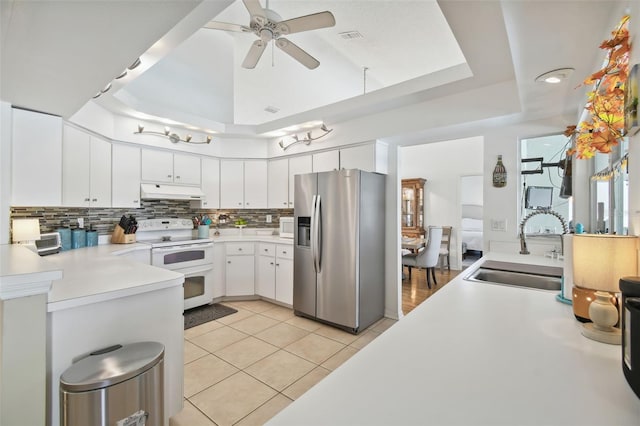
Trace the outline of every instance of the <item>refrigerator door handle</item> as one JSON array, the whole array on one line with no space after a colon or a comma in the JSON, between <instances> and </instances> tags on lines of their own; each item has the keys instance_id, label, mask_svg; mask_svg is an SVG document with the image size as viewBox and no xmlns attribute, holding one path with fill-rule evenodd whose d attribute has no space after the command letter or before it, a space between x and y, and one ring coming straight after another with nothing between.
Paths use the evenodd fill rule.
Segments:
<instances>
[{"instance_id":1,"label":"refrigerator door handle","mask_svg":"<svg viewBox=\"0 0 640 426\"><path fill-rule=\"evenodd\" d=\"M311 227L310 231L311 233L311 242L310 246L311 252L311 256L313 261L314 269L317 274L318 271L316 266L317 264L316 260L315 241L315 237L316 215L316 201L317 195L313 195L312 202L310 225Z\"/></svg>"},{"instance_id":2,"label":"refrigerator door handle","mask_svg":"<svg viewBox=\"0 0 640 426\"><path fill-rule=\"evenodd\" d=\"M321 240L321 199L320 195L316 195L315 212L314 210L315 222L315 232L313 238L314 243L315 247L314 252L314 260L316 272L320 272L321 266Z\"/></svg>"}]
</instances>

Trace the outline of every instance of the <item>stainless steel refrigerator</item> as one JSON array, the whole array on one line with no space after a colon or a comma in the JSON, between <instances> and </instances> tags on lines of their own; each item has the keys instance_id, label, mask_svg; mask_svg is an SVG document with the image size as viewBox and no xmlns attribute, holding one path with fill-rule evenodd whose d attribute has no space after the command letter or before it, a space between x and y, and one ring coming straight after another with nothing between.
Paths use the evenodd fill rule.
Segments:
<instances>
[{"instance_id":1,"label":"stainless steel refrigerator","mask_svg":"<svg viewBox=\"0 0 640 426\"><path fill-rule=\"evenodd\" d=\"M352 333L357 333L383 317L385 293L385 175L353 169L299 175L295 175L294 226L294 283L293 306L296 315L308 317L340 327Z\"/></svg>"}]
</instances>

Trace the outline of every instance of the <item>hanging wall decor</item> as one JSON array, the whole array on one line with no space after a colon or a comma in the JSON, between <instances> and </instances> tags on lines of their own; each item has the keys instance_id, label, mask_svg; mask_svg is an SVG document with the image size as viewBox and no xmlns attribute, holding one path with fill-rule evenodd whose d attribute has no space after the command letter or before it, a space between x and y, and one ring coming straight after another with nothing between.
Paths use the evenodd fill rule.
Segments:
<instances>
[{"instance_id":1,"label":"hanging wall decor","mask_svg":"<svg viewBox=\"0 0 640 426\"><path fill-rule=\"evenodd\" d=\"M626 135L632 135L638 132L640 125L638 117L638 112L640 77L639 64L636 64L631 68L625 88L624 119L625 129Z\"/></svg>"},{"instance_id":2,"label":"hanging wall decor","mask_svg":"<svg viewBox=\"0 0 640 426\"><path fill-rule=\"evenodd\" d=\"M498 155L498 159L495 167L493 173L493 186L498 188L506 186L507 180L507 173L502 161L502 155Z\"/></svg>"}]
</instances>

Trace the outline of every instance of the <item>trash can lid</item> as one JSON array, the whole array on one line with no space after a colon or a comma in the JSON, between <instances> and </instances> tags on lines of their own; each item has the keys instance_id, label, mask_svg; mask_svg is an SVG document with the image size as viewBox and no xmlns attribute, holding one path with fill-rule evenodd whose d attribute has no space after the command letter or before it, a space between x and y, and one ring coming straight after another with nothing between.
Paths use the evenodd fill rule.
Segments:
<instances>
[{"instance_id":1,"label":"trash can lid","mask_svg":"<svg viewBox=\"0 0 640 426\"><path fill-rule=\"evenodd\" d=\"M138 342L122 346L118 345L97 351L78 361L64 371L60 378L60 388L65 391L76 392L89 391L104 388L125 381L146 371L154 366L164 358L164 346L157 342Z\"/></svg>"}]
</instances>

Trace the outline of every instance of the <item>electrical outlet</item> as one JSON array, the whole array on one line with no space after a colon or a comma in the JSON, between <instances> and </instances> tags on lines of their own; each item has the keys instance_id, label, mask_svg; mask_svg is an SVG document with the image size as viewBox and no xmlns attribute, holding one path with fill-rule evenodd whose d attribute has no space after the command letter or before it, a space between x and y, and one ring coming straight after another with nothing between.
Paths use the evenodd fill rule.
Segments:
<instances>
[{"instance_id":1,"label":"electrical outlet","mask_svg":"<svg viewBox=\"0 0 640 426\"><path fill-rule=\"evenodd\" d=\"M507 220L505 219L491 219L491 230L493 231L506 232L507 228Z\"/></svg>"},{"instance_id":2,"label":"electrical outlet","mask_svg":"<svg viewBox=\"0 0 640 426\"><path fill-rule=\"evenodd\" d=\"M84 218L77 218L77 220L79 228L84 228Z\"/></svg>"},{"instance_id":3,"label":"electrical outlet","mask_svg":"<svg viewBox=\"0 0 640 426\"><path fill-rule=\"evenodd\" d=\"M266 223L272 223L272 215L268 214L267 216L266 214Z\"/></svg>"}]
</instances>

